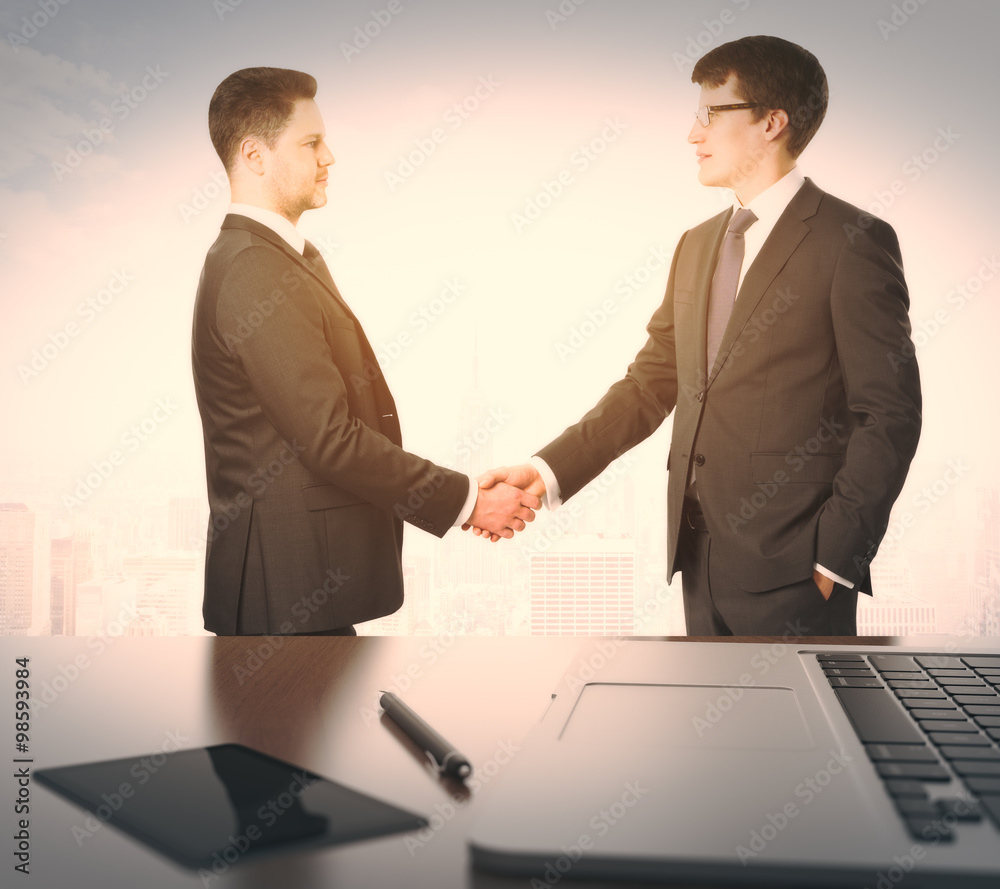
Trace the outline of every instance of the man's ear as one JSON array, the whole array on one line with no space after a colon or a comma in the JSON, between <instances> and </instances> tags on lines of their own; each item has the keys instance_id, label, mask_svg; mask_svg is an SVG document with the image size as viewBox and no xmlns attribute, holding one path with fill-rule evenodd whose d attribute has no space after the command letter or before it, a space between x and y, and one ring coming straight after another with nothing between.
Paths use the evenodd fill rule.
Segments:
<instances>
[{"instance_id":1,"label":"man's ear","mask_svg":"<svg viewBox=\"0 0 1000 889\"><path fill-rule=\"evenodd\" d=\"M776 109L768 112L764 119L765 123L764 138L769 141L773 141L780 137L783 133L787 136L789 135L789 116L783 109Z\"/></svg>"},{"instance_id":2,"label":"man's ear","mask_svg":"<svg viewBox=\"0 0 1000 889\"><path fill-rule=\"evenodd\" d=\"M248 137L241 143L239 152L238 163L249 172L259 176L264 173L264 160L262 154L266 146L262 146L258 139L254 137Z\"/></svg>"}]
</instances>

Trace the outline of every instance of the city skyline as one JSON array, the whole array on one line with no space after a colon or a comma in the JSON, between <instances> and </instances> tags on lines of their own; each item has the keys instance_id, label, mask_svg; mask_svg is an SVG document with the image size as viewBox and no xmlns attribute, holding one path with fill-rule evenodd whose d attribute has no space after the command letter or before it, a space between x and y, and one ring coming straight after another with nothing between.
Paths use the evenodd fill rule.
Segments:
<instances>
[{"instance_id":1,"label":"city skyline","mask_svg":"<svg viewBox=\"0 0 1000 889\"><path fill-rule=\"evenodd\" d=\"M200 597L198 509L206 502L201 431L190 379L190 323L198 272L227 207L228 187L204 126L208 97L226 73L249 64L285 65L314 72L334 156L327 207L304 216L300 228L322 251L340 288L363 323L397 400L406 448L463 471L522 461L590 407L629 364L664 289L673 248L683 231L727 206L730 195L698 186L692 146L685 141L698 95L689 71L703 51L746 34L776 33L815 51L831 79L831 111L799 165L819 186L892 223L900 238L926 403L921 445L875 564L876 599L860 603L861 627L932 626L978 634L997 624L996 503L1000 469L992 452L1000 427L993 405L998 374L996 226L981 195L996 194L995 115L983 113L968 84L996 79L989 37L1000 23L1000 9L965 1L898 15L892 2L848 2L834 6L783 2L568 4L515 0L501 8L446 2L403 3L384 23L384 4L288 2L280 10L208 2L123 10L107 0L65 5L32 32L35 0L12 0L3 12L0 70L8 87L0 103L11 130L0 150L0 275L4 313L0 390L10 429L0 443L0 509L4 632L119 621L136 596L136 632L169 633L192 623L160 602ZM665 574L665 427L555 514L544 514L518 538L491 546L452 531L441 541L406 530L407 603L382 625L389 631L530 631L531 554L542 560L555 547L628 537L635 547L634 630L661 633L677 625ZM173 553L175 572L148 562ZM294 22L323 25L301 34Z\"/></svg>"}]
</instances>

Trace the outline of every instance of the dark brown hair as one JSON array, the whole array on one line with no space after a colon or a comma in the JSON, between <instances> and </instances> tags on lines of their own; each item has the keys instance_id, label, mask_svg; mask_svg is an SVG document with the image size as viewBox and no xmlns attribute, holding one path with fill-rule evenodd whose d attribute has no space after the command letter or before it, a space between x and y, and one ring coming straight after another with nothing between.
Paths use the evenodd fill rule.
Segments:
<instances>
[{"instance_id":1,"label":"dark brown hair","mask_svg":"<svg viewBox=\"0 0 1000 889\"><path fill-rule=\"evenodd\" d=\"M699 59L692 72L692 82L712 88L722 86L731 76L735 78L734 89L743 101L760 105L753 112L754 120L760 120L771 110L784 110L789 117L787 148L792 157L797 157L817 132L827 110L829 93L825 72L814 55L792 42L772 36L750 36L718 46Z\"/></svg>"},{"instance_id":2,"label":"dark brown hair","mask_svg":"<svg viewBox=\"0 0 1000 889\"><path fill-rule=\"evenodd\" d=\"M209 106L209 132L213 144L228 173L233 169L242 141L250 135L260 139L272 149L294 113L294 105L297 100L314 98L318 84L312 75L289 69L257 67L239 70L230 75L216 88Z\"/></svg>"}]
</instances>

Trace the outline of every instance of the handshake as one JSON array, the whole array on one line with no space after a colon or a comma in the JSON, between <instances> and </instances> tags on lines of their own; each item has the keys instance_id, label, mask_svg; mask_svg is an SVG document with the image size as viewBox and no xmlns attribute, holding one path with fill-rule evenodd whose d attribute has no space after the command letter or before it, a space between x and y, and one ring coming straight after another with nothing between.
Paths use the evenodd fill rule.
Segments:
<instances>
[{"instance_id":1,"label":"handshake","mask_svg":"<svg viewBox=\"0 0 1000 889\"><path fill-rule=\"evenodd\" d=\"M490 470L478 477L479 490L475 506L467 523L462 526L463 530L472 529L474 534L495 543L501 538L512 538L515 532L523 531L528 523L535 519L535 511L542 506L542 497L547 491L539 471L529 463L512 467L501 467Z\"/></svg>"}]
</instances>

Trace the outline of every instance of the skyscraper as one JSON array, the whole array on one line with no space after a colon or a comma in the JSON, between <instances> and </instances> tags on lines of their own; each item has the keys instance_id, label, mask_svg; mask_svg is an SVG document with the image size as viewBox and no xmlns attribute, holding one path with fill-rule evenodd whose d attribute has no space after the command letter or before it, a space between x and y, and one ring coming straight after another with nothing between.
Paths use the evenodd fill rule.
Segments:
<instances>
[{"instance_id":1,"label":"skyscraper","mask_svg":"<svg viewBox=\"0 0 1000 889\"><path fill-rule=\"evenodd\" d=\"M0 503L0 635L25 635L32 624L32 612L34 569L35 515L24 503Z\"/></svg>"},{"instance_id":2,"label":"skyscraper","mask_svg":"<svg viewBox=\"0 0 1000 889\"><path fill-rule=\"evenodd\" d=\"M596 534L566 534L545 551L530 554L530 631L532 635L632 635L635 626L635 543L628 537L607 537Z\"/></svg>"}]
</instances>

